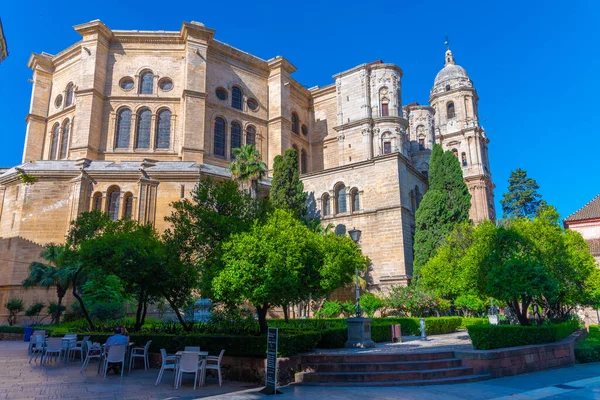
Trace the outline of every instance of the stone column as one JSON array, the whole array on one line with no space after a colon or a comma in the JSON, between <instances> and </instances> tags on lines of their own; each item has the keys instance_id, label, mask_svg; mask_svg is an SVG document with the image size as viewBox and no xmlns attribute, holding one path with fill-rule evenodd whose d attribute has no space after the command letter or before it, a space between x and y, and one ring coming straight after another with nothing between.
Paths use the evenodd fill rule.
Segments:
<instances>
[{"instance_id":1,"label":"stone column","mask_svg":"<svg viewBox=\"0 0 600 400\"><path fill-rule=\"evenodd\" d=\"M26 118L27 125L25 143L22 162L39 160L43 159L43 152L47 130L46 118L48 114L52 84L52 75L54 71L54 66L50 56L33 54L28 65L34 71L33 76L33 83L31 100L29 113Z\"/></svg>"}]
</instances>

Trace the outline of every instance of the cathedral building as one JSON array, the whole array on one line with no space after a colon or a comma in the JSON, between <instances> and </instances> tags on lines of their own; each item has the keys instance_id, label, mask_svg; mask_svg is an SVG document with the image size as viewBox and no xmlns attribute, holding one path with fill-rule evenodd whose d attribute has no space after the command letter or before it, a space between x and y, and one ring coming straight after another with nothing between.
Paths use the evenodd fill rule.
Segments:
<instances>
[{"instance_id":1,"label":"cathedral building","mask_svg":"<svg viewBox=\"0 0 600 400\"><path fill-rule=\"evenodd\" d=\"M215 31L197 22L183 23L180 31L160 31L112 30L97 20L74 27L82 39L56 55L33 53L29 61L33 85L22 164L0 172L0 305L14 295L25 298L27 303L51 297L45 290L22 290L19 285L44 244L63 242L71 221L84 211L103 210L113 218L130 217L142 223L152 223L160 232L168 226L163 218L171 212L170 203L188 196L197 181L205 175L228 180L232 149L245 144L254 144L272 172L273 158L291 147L299 152L301 178L309 195L309 210L320 215L324 224L333 224L340 235L353 228L362 230L361 246L372 262L367 279L370 290L387 291L391 285L407 285L412 275L414 214L427 188L428 161L433 143L438 143L458 156L472 199L471 218L476 221L495 218L492 180L487 149L489 140L478 119L478 95L466 71L455 63L451 50L446 50L444 66L435 78L428 106L402 103L402 70L397 65L376 61L338 73L329 86L307 88L291 77L296 68L281 55L266 61L214 39ZM266 194L270 185L269 177L260 184ZM36 182L28 182L24 177L34 177Z\"/></svg>"}]
</instances>

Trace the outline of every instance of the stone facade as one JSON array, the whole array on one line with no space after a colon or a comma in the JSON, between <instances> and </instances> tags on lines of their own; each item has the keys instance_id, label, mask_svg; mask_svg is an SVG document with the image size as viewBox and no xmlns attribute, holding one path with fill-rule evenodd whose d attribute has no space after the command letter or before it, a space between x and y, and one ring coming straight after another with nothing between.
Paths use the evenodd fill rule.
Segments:
<instances>
[{"instance_id":1,"label":"stone facade","mask_svg":"<svg viewBox=\"0 0 600 400\"><path fill-rule=\"evenodd\" d=\"M299 152L301 176L310 197L312 213L321 215L324 224L333 223L340 234L354 227L363 231L361 246L372 261L368 278L371 290L385 290L394 284L407 284L412 274L414 214L427 187L428 162L432 146L436 142L467 157L462 169L473 196L472 220L494 219L493 194L485 131L478 125L477 94L465 71L455 63L448 49L445 67L439 73L431 93L431 106L402 105L402 71L398 66L377 61L336 74L331 85L307 89L291 77L296 68L281 55L266 61L213 39L215 31L197 22L183 23L180 31L112 31L98 20L74 27L82 39L57 55L33 54L28 64L33 71L33 87L22 164L0 172L0 241L17 239L23 243L22 253L15 253L0 260L0 271L16 278L0 283L1 300L21 291L18 284L43 244L63 241L70 222L83 212L96 209L108 212L114 218L130 217L144 223L152 223L162 232L167 226L163 218L170 213L170 203L187 195L202 175L226 180L233 147L254 143L272 172L273 158L291 147ZM38 178L34 184L21 182L23 173ZM261 186L265 194L271 182L267 177ZM454 116L447 114L449 102L454 102Z\"/></svg>"}]
</instances>

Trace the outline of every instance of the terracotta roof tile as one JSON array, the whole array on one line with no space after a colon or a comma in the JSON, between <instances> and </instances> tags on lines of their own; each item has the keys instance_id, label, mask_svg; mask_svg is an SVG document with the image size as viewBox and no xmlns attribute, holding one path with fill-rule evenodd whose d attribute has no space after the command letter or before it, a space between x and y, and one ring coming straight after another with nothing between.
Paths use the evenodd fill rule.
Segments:
<instances>
[{"instance_id":1,"label":"terracotta roof tile","mask_svg":"<svg viewBox=\"0 0 600 400\"><path fill-rule=\"evenodd\" d=\"M600 193L597 196L584 206L566 218L565 219L566 222L576 221L589 219L600 218Z\"/></svg>"}]
</instances>

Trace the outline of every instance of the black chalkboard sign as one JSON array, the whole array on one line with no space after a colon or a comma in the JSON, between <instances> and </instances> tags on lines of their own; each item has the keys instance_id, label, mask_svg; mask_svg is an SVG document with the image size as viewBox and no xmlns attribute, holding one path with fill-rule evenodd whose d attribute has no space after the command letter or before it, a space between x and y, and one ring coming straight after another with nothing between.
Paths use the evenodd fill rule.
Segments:
<instances>
[{"instance_id":1,"label":"black chalkboard sign","mask_svg":"<svg viewBox=\"0 0 600 400\"><path fill-rule=\"evenodd\" d=\"M277 357L278 335L278 328L268 328L267 343L266 377L266 387L260 392L267 395L274 394L280 394L281 392L277 391Z\"/></svg>"}]
</instances>

